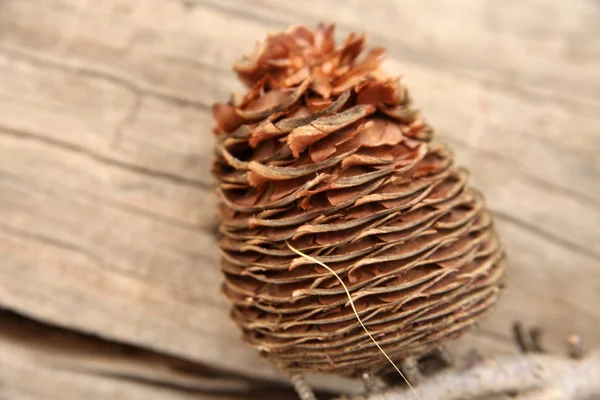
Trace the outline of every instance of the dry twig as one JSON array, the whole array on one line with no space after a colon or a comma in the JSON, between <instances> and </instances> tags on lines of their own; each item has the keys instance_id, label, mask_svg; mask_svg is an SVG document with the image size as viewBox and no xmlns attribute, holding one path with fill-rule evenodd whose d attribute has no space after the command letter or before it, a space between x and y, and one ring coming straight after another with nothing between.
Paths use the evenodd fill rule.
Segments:
<instances>
[{"instance_id":1,"label":"dry twig","mask_svg":"<svg viewBox=\"0 0 600 400\"><path fill-rule=\"evenodd\" d=\"M290 376L291 381L301 400L317 400L312 390L301 373L291 373Z\"/></svg>"},{"instance_id":2,"label":"dry twig","mask_svg":"<svg viewBox=\"0 0 600 400\"><path fill-rule=\"evenodd\" d=\"M567 400L585 400L597 398L600 394L600 349L580 359L573 359L551 355L533 354L500 357L488 360L477 366L464 370L453 370L442 373L427 380L415 388L420 397L424 399L437 399L452 400L485 398L489 396L512 393L517 393L515 399L524 400L540 399ZM414 400L414 393L404 388L394 388L383 392L353 397L350 400Z\"/></svg>"}]
</instances>

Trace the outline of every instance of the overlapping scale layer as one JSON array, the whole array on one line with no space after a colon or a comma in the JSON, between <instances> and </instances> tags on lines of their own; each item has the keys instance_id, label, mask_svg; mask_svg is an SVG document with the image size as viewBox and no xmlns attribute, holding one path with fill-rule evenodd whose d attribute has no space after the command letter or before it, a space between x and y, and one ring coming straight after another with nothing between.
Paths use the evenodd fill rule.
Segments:
<instances>
[{"instance_id":1,"label":"overlapping scale layer","mask_svg":"<svg viewBox=\"0 0 600 400\"><path fill-rule=\"evenodd\" d=\"M387 362L356 320L344 290L335 277L324 268L291 252L285 241L329 266L343 279L367 328L393 359L426 353L439 346L442 341L466 331L497 299L504 266L504 254L480 194L467 186L468 172L454 165L452 151L434 139L432 130L412 106L407 91L400 80L387 75L380 67L384 51L378 47L364 53L365 37L350 35L340 47L335 46L332 26L319 26L314 32L303 26L269 36L253 55L238 62L233 68L249 90L224 104L214 104L216 147L213 172L217 180L224 292L233 305L232 317L243 331L245 340L283 369L297 371L320 371L348 375L375 369Z\"/></svg>"}]
</instances>

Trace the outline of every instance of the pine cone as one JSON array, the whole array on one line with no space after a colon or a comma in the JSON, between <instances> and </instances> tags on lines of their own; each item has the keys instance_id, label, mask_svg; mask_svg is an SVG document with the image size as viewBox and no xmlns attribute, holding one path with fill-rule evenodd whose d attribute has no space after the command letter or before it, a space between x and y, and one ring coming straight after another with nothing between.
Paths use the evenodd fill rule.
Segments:
<instances>
[{"instance_id":1,"label":"pine cone","mask_svg":"<svg viewBox=\"0 0 600 400\"><path fill-rule=\"evenodd\" d=\"M440 346L442 341L466 331L498 298L505 257L493 227L490 215L484 208L482 195L467 186L468 172L454 165L452 153L445 145L432 140L433 131L410 105L409 95L399 79L387 75L380 67L384 50L376 47L363 54L365 37L350 35L339 49L335 47L333 26L319 26L314 32L300 25L284 32L271 34L253 55L236 63L233 69L248 88L245 94L232 96L228 104L214 104L216 154L213 171L218 183L219 211L224 292L233 305L232 317L242 330L246 341L276 365L288 371L318 371L348 375L374 370L387 362L359 324L342 286L328 270L293 253L285 242L328 265L343 279L367 328L393 359L422 355Z\"/></svg>"}]
</instances>

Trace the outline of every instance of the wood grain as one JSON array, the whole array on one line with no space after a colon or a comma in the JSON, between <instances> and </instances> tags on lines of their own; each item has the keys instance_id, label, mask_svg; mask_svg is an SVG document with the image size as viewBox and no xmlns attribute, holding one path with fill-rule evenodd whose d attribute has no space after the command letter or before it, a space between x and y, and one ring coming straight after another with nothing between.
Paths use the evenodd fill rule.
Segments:
<instances>
[{"instance_id":1,"label":"wood grain","mask_svg":"<svg viewBox=\"0 0 600 400\"><path fill-rule=\"evenodd\" d=\"M218 253L215 242L210 170L212 147L210 105L240 88L229 66L269 32L298 22L313 25L320 20L337 20L340 35L356 30L369 32L371 43L390 48L386 69L402 74L427 119L455 149L459 162L471 169L473 184L483 191L495 215L510 258L509 285L502 300L474 335L454 345L457 352L476 344L484 353L510 351L510 324L516 320L544 327L549 345L557 348L571 331L578 331L589 345L600 345L600 157L600 29L600 6L592 0L479 2L475 1L304 1L302 7L280 1L164 0L128 1L2 0L0 12L0 305L38 320L132 344L253 377L282 380L287 379L258 358L254 351L241 344L219 291ZM317 376L315 385L332 388L347 384Z\"/></svg>"}]
</instances>

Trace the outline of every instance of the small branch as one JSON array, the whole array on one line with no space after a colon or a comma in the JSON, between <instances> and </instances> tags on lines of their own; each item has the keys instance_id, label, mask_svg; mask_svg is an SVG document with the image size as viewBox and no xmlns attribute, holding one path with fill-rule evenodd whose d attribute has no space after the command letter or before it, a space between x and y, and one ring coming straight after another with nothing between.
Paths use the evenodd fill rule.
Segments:
<instances>
[{"instance_id":1,"label":"small branch","mask_svg":"<svg viewBox=\"0 0 600 400\"><path fill-rule=\"evenodd\" d=\"M301 400L317 400L312 390L301 373L290 373L290 379Z\"/></svg>"},{"instance_id":2,"label":"small branch","mask_svg":"<svg viewBox=\"0 0 600 400\"><path fill-rule=\"evenodd\" d=\"M480 365L464 370L451 370L430 378L415 388L420 397L424 399L442 399L447 400L472 399L501 394L518 393L516 399L545 399L584 400L600 396L600 349L581 359L572 359L555 356L535 354L501 357L485 361ZM395 388L386 391L365 396L355 396L350 400L415 400L414 393L404 388Z\"/></svg>"}]
</instances>

